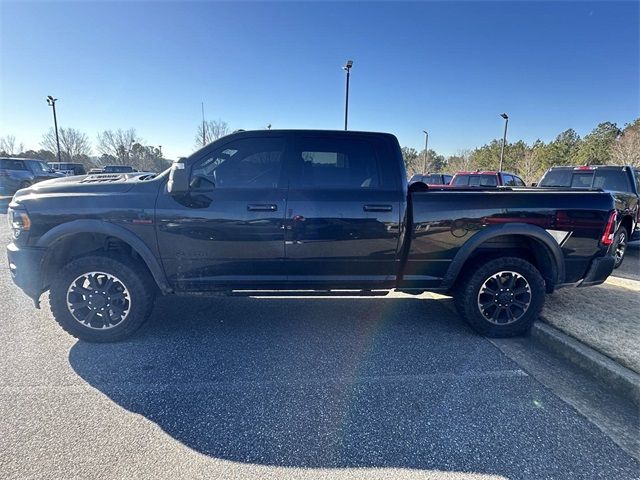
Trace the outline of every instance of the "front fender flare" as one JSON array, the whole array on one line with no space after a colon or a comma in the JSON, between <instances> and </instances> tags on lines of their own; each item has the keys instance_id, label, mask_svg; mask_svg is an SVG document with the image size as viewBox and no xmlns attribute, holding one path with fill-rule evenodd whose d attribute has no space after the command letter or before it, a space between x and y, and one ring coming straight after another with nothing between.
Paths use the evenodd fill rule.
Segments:
<instances>
[{"instance_id":1,"label":"front fender flare","mask_svg":"<svg viewBox=\"0 0 640 480\"><path fill-rule=\"evenodd\" d=\"M164 293L170 293L172 290L167 280L163 269L159 261L148 246L135 234L121 226L100 220L90 219L84 219L82 220L74 220L57 226L53 228L40 237L36 244L37 247L48 248L62 238L75 234L82 233L94 233L103 234L117 238L126 243L140 256L147 266L160 290Z\"/></svg>"}]
</instances>

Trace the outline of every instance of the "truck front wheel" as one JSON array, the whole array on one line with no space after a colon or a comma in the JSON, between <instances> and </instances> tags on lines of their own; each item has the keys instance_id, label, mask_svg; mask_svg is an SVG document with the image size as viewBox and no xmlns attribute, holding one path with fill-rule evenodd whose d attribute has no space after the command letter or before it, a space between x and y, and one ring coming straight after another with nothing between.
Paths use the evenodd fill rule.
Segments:
<instances>
[{"instance_id":1,"label":"truck front wheel","mask_svg":"<svg viewBox=\"0 0 640 480\"><path fill-rule=\"evenodd\" d=\"M539 271L530 263L518 257L504 257L491 260L476 266L475 270L464 278L455 298L458 311L474 330L481 334L493 337L510 337L527 333L539 315L544 304L545 294L544 281Z\"/></svg>"},{"instance_id":2,"label":"truck front wheel","mask_svg":"<svg viewBox=\"0 0 640 480\"><path fill-rule=\"evenodd\" d=\"M111 342L121 340L133 334L147 319L153 307L155 289L150 276L143 265L122 259L103 256L88 256L75 259L61 269L51 286L49 300L53 315L62 328L76 338L90 342Z\"/></svg>"}]
</instances>

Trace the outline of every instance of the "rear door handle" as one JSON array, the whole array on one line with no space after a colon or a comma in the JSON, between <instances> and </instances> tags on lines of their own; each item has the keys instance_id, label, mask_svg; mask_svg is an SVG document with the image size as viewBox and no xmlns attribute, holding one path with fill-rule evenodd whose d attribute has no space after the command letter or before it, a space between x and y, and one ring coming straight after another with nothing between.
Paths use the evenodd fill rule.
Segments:
<instances>
[{"instance_id":1,"label":"rear door handle","mask_svg":"<svg viewBox=\"0 0 640 480\"><path fill-rule=\"evenodd\" d=\"M369 212L391 212L392 210L392 205L382 204L369 204L363 206L363 210Z\"/></svg>"},{"instance_id":2,"label":"rear door handle","mask_svg":"<svg viewBox=\"0 0 640 480\"><path fill-rule=\"evenodd\" d=\"M275 204L248 204L247 206L247 210L250 211L268 211L273 212L277 211L277 205Z\"/></svg>"}]
</instances>

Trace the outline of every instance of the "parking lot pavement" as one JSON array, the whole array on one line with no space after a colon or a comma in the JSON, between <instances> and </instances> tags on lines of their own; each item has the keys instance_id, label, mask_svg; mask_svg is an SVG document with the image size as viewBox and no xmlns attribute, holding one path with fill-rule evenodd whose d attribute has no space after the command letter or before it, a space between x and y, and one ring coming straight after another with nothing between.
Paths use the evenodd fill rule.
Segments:
<instances>
[{"instance_id":1,"label":"parking lot pavement","mask_svg":"<svg viewBox=\"0 0 640 480\"><path fill-rule=\"evenodd\" d=\"M0 313L0 477L5 478L406 478L463 479L510 478L638 478L640 464L613 442L601 429L544 386L494 344L472 333L443 302L425 298L164 298L159 301L148 324L131 340L117 344L97 345L78 342L61 331L53 321L45 301L40 311L11 283L4 255L0 261L0 287L3 303ZM0 215L0 239L7 239L6 220Z\"/></svg>"},{"instance_id":2,"label":"parking lot pavement","mask_svg":"<svg viewBox=\"0 0 640 480\"><path fill-rule=\"evenodd\" d=\"M613 275L621 278L625 278L635 280L640 280L640 242L635 242L628 246L623 262L619 268L614 271Z\"/></svg>"}]
</instances>

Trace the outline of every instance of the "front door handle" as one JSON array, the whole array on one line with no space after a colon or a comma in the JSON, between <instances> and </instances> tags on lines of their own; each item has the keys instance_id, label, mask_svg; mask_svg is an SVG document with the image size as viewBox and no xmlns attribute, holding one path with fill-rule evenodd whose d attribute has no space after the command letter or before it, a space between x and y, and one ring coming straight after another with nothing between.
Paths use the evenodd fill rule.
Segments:
<instances>
[{"instance_id":1,"label":"front door handle","mask_svg":"<svg viewBox=\"0 0 640 480\"><path fill-rule=\"evenodd\" d=\"M247 206L247 210L250 211L266 211L273 212L277 211L277 205L275 204L248 204Z\"/></svg>"},{"instance_id":2,"label":"front door handle","mask_svg":"<svg viewBox=\"0 0 640 480\"><path fill-rule=\"evenodd\" d=\"M391 212L392 210L392 205L382 204L369 204L363 206L363 210L369 212Z\"/></svg>"}]
</instances>

